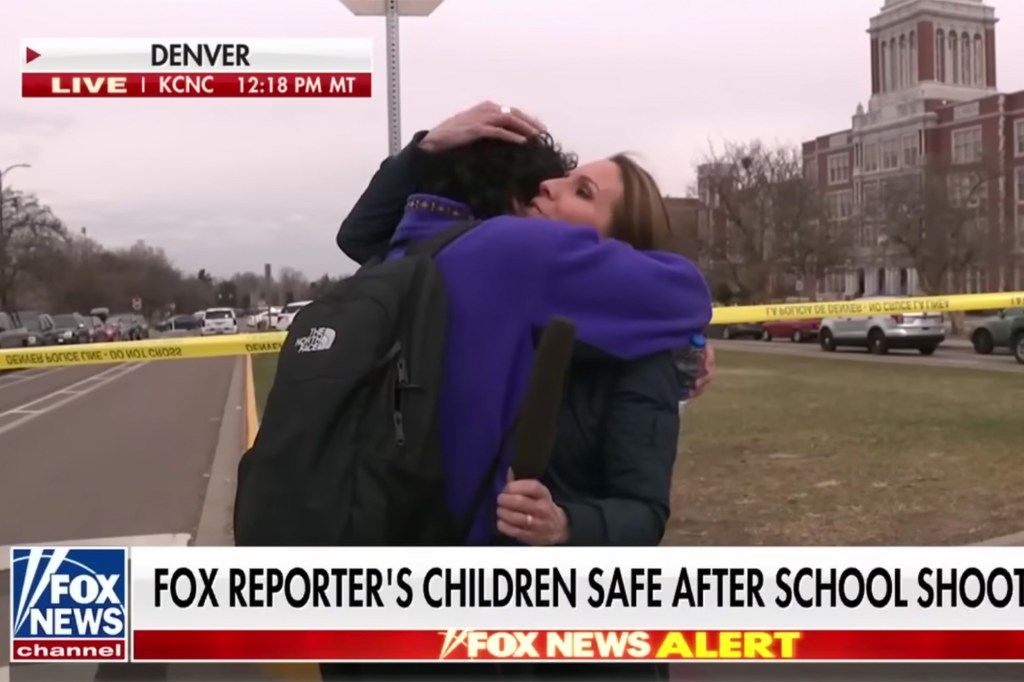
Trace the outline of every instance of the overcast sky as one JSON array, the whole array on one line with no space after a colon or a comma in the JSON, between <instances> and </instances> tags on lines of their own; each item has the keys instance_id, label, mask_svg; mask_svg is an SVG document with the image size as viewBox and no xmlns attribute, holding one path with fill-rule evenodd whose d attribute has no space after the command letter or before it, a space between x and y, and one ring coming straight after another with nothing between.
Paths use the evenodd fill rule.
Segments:
<instances>
[{"instance_id":1,"label":"overcast sky","mask_svg":"<svg viewBox=\"0 0 1024 682\"><path fill-rule=\"evenodd\" d=\"M86 225L90 235L111 246L127 245L138 239L164 247L176 264L191 271L204 267L219 275L262 268L264 262L300 268L310 275L347 272L354 267L333 245L337 226L387 152L383 19L354 17L336 0L2 0L0 15L0 167L25 161L34 167L11 172L7 182L40 195L74 231ZM671 195L684 195L693 178L693 165L712 140L762 138L792 143L847 127L857 104L869 97L868 19L884 4L879 0L446 0L431 17L402 21L403 137L428 127L461 108L486 98L521 107L541 117L563 144L587 160L625 150L638 152ZM240 38L369 37L375 40L377 75L373 100L135 100L20 100L20 40L29 37L235 37ZM1024 0L990 0L1000 18L997 42L999 85L1004 91L1024 90Z\"/></svg>"}]
</instances>

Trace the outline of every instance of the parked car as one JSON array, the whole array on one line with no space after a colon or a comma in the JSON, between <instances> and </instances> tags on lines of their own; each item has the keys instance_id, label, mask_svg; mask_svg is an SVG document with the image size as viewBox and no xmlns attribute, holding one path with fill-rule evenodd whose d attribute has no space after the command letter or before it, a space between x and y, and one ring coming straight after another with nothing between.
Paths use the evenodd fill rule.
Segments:
<instances>
[{"instance_id":1,"label":"parked car","mask_svg":"<svg viewBox=\"0 0 1024 682\"><path fill-rule=\"evenodd\" d=\"M94 331L94 338L96 342L114 342L122 340L121 328L109 318L98 326Z\"/></svg>"},{"instance_id":2,"label":"parked car","mask_svg":"<svg viewBox=\"0 0 1024 682\"><path fill-rule=\"evenodd\" d=\"M739 323L724 326L722 333L722 338L727 340L732 339L740 339L744 338L759 339L763 337L764 329L762 323Z\"/></svg>"},{"instance_id":3,"label":"parked car","mask_svg":"<svg viewBox=\"0 0 1024 682\"><path fill-rule=\"evenodd\" d=\"M57 344L66 345L88 343L92 341L92 327L85 317L77 313L55 315L52 319L56 327Z\"/></svg>"},{"instance_id":4,"label":"parked car","mask_svg":"<svg viewBox=\"0 0 1024 682\"><path fill-rule=\"evenodd\" d=\"M819 342L822 350L831 352L842 346L867 348L873 354L885 354L891 349L916 349L923 355L932 355L945 339L945 317L940 313L911 313L854 317L835 317L823 319L819 329ZM889 296L868 296L861 300L883 301L894 299Z\"/></svg>"},{"instance_id":5,"label":"parked car","mask_svg":"<svg viewBox=\"0 0 1024 682\"><path fill-rule=\"evenodd\" d=\"M1001 310L981 320L971 334L971 341L976 353L981 354L990 354L997 348L1011 348L1011 331L1016 321L1024 317L1024 308L1009 308Z\"/></svg>"},{"instance_id":6,"label":"parked car","mask_svg":"<svg viewBox=\"0 0 1024 682\"><path fill-rule=\"evenodd\" d=\"M109 317L108 324L115 324L119 329L121 338L125 340L140 340L149 338L149 327L144 316L136 313L123 313Z\"/></svg>"},{"instance_id":7,"label":"parked car","mask_svg":"<svg viewBox=\"0 0 1024 682\"><path fill-rule=\"evenodd\" d=\"M27 346L41 346L56 345L58 336L55 323L50 315L33 311L19 311L14 314L15 321L28 331Z\"/></svg>"},{"instance_id":8,"label":"parked car","mask_svg":"<svg viewBox=\"0 0 1024 682\"><path fill-rule=\"evenodd\" d=\"M290 303L285 306L277 316L275 327L278 331L287 331L296 314L304 307L310 303L310 300L304 300Z\"/></svg>"},{"instance_id":9,"label":"parked car","mask_svg":"<svg viewBox=\"0 0 1024 682\"><path fill-rule=\"evenodd\" d=\"M18 348L28 346L28 340L29 334L27 330L16 321L13 316L0 310L0 349Z\"/></svg>"},{"instance_id":10,"label":"parked car","mask_svg":"<svg viewBox=\"0 0 1024 682\"><path fill-rule=\"evenodd\" d=\"M160 332L187 331L192 331L200 328L201 322L198 318L193 315L176 315L155 325L156 330Z\"/></svg>"},{"instance_id":11,"label":"parked car","mask_svg":"<svg viewBox=\"0 0 1024 682\"><path fill-rule=\"evenodd\" d=\"M104 323L100 318L94 315L90 315L86 317L86 324L90 334L90 342L97 342L105 339Z\"/></svg>"},{"instance_id":12,"label":"parked car","mask_svg":"<svg viewBox=\"0 0 1024 682\"><path fill-rule=\"evenodd\" d=\"M792 342L799 343L816 339L821 322L821 319L809 319L805 320L795 320L767 322L763 324L763 331L762 340L771 341L775 338L789 338Z\"/></svg>"},{"instance_id":13,"label":"parked car","mask_svg":"<svg viewBox=\"0 0 1024 682\"><path fill-rule=\"evenodd\" d=\"M238 321L234 310L230 308L212 308L205 311L200 326L200 331L203 336L226 334L237 334L239 330L238 327Z\"/></svg>"},{"instance_id":14,"label":"parked car","mask_svg":"<svg viewBox=\"0 0 1024 682\"><path fill-rule=\"evenodd\" d=\"M1015 318L1010 333L1010 348L1017 362L1024 365L1024 316Z\"/></svg>"}]
</instances>

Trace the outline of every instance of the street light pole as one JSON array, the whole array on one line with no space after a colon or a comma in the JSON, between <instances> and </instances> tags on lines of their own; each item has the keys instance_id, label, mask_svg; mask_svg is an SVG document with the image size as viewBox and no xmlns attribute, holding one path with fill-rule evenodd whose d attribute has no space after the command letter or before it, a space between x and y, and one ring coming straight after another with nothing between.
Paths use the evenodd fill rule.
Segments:
<instances>
[{"instance_id":1,"label":"street light pole","mask_svg":"<svg viewBox=\"0 0 1024 682\"><path fill-rule=\"evenodd\" d=\"M384 16L386 23L386 47L388 134L389 155L397 154L402 148L401 122L399 25L399 16L428 16L444 0L340 0L344 6L357 16Z\"/></svg>"}]
</instances>

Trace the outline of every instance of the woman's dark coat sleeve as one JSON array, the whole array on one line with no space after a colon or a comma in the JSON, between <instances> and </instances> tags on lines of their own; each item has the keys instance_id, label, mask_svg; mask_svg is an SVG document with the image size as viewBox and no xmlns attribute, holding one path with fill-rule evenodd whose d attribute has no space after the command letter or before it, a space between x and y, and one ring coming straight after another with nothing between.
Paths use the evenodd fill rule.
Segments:
<instances>
[{"instance_id":1,"label":"woman's dark coat sleeve","mask_svg":"<svg viewBox=\"0 0 1024 682\"><path fill-rule=\"evenodd\" d=\"M390 241L402 217L408 196L416 192L416 165L423 151L417 146L428 131L421 131L415 135L412 141L399 153L383 162L347 217L342 222L337 235L337 244L348 257L360 264L386 252Z\"/></svg>"},{"instance_id":2,"label":"woman's dark coat sleeve","mask_svg":"<svg viewBox=\"0 0 1024 682\"><path fill-rule=\"evenodd\" d=\"M680 379L670 355L665 353L624 364L618 380L607 399L599 464L603 468L604 494L599 498L567 501L562 504L569 519L570 532L569 545L586 546L652 546L661 543L670 511L670 492L680 424L678 405L682 397Z\"/></svg>"}]
</instances>

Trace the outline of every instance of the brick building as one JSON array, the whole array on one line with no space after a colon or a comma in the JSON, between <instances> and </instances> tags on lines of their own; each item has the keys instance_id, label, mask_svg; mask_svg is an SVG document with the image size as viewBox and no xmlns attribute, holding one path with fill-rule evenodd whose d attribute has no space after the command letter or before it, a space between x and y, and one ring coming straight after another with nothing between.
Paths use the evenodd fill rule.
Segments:
<instances>
[{"instance_id":1,"label":"brick building","mask_svg":"<svg viewBox=\"0 0 1024 682\"><path fill-rule=\"evenodd\" d=\"M873 205L878 201L880 182L891 176L920 169L924 162L939 160L954 173L967 173L983 162L993 170L982 194L971 200L977 214L972 236L982 241L977 264L968 268L965 286L969 292L1024 289L1024 92L1000 93L997 87L995 11L981 0L888 0L869 24L872 93L866 108L859 104L848 129L822 135L803 144L804 173L818 184L837 219L847 222L854 233L854 245L844 267L834 269L817 287L819 294L917 294L922 292L912 260L888 240Z\"/></svg>"}]
</instances>

